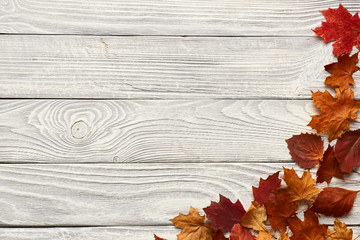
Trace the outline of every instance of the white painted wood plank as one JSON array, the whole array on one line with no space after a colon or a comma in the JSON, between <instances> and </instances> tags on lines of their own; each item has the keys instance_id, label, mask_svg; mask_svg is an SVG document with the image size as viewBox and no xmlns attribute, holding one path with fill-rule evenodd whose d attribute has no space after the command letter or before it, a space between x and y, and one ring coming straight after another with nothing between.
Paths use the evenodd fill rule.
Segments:
<instances>
[{"instance_id":1,"label":"white painted wood plank","mask_svg":"<svg viewBox=\"0 0 360 240\"><path fill-rule=\"evenodd\" d=\"M12 36L0 35L0 98L74 98L169 99L217 99L231 98L235 99L264 98L311 98L310 90L324 89L324 81L328 74L323 66L334 61L331 45L324 45L320 39L311 37L257 38L231 37L227 38L179 37L100 37L78 36Z\"/></svg>"},{"instance_id":2,"label":"white painted wood plank","mask_svg":"<svg viewBox=\"0 0 360 240\"><path fill-rule=\"evenodd\" d=\"M313 131L310 127L306 126L311 119L310 115L317 112L310 100L202 100L191 101L157 100L127 100L121 101L87 100L3 100L0 103L0 162L36 162L49 163L112 162L244 162L289 161L290 157L285 140L296 134ZM352 128L360 128L360 123L355 123Z\"/></svg>"},{"instance_id":3,"label":"white painted wood plank","mask_svg":"<svg viewBox=\"0 0 360 240\"><path fill-rule=\"evenodd\" d=\"M245 164L184 164L180 163L174 164L136 164L62 164L58 165L48 164L22 164L0 165L0 222L2 226L106 226L171 225L170 219L182 212L188 212L190 205L196 208L202 208L208 206L211 200L218 201L219 194L229 197L233 201L240 199L246 209L250 206L252 199L251 186L257 186L260 177L264 177L277 171L282 171L283 164L268 163L264 164L251 163ZM358 195L351 214L341 219L349 224L360 224L360 199ZM359 189L359 183L352 181L344 182L340 180L332 182L332 186L339 186L349 189ZM329 224L333 222L332 218L321 217L321 222ZM354 174L351 180L360 180L360 175ZM289 168L294 164L284 164Z\"/></svg>"},{"instance_id":4,"label":"white painted wood plank","mask_svg":"<svg viewBox=\"0 0 360 240\"><path fill-rule=\"evenodd\" d=\"M128 35L186 35L261 36L313 36L311 29L319 25L323 18L319 12L330 7L334 8L338 7L339 1L335 0L309 0L305 1L291 0L258 0L254 1L242 0L184 0L180 1L166 0L162 1L150 0L140 0L136 1L128 0L117 1L111 0L105 2L101 0L79 1L55 0L51 1L43 0L28 1L24 0L4 1L1 6L0 33L64 34ZM342 3L352 12L359 11L360 5L357 0L343 0Z\"/></svg>"},{"instance_id":5,"label":"white painted wood plank","mask_svg":"<svg viewBox=\"0 0 360 240\"><path fill-rule=\"evenodd\" d=\"M152 240L154 231L157 235L170 240L177 240L176 235L180 232L173 227L158 227L160 226L148 227L140 226L138 227L108 227L104 228L100 227L82 228L35 228L37 229L29 228L6 228L0 229L0 237L4 240L43 240L54 239L52 240L65 239L79 239L96 240L100 239L105 240ZM360 234L360 226L350 226L353 230L353 238Z\"/></svg>"}]
</instances>

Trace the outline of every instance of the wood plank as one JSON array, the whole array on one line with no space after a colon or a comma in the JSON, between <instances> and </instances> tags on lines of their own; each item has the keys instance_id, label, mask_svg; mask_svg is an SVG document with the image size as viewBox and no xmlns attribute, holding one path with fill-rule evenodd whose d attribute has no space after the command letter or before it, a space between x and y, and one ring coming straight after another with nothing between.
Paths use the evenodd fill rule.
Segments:
<instances>
[{"instance_id":1,"label":"wood plank","mask_svg":"<svg viewBox=\"0 0 360 240\"><path fill-rule=\"evenodd\" d=\"M12 36L0 35L0 43L2 47L0 55L0 98L65 98L140 99L244 99L275 98L308 99L312 96L310 90L324 89L324 80L328 75L323 66L335 60L331 52L331 45L324 45L318 38L295 37L277 38L251 38L237 37L233 38L173 37L101 37L79 36Z\"/></svg>"},{"instance_id":2,"label":"wood plank","mask_svg":"<svg viewBox=\"0 0 360 240\"><path fill-rule=\"evenodd\" d=\"M105 240L116 240L120 239L125 240L149 240L153 239L153 234L155 233L160 236L169 240L176 240L176 235L180 232L173 227L154 226L150 227L144 226L139 226L137 227L100 227L78 228L7 228L0 229L0 237L5 240L9 239L14 240L27 240L31 239L40 240L46 240L51 239L55 240L60 239L79 239L96 240L100 239ZM354 238L360 234L360 226L355 226L353 227L349 227L353 229L353 236Z\"/></svg>"},{"instance_id":3,"label":"wood plank","mask_svg":"<svg viewBox=\"0 0 360 240\"><path fill-rule=\"evenodd\" d=\"M233 201L240 199L246 209L250 206L252 199L251 186L257 186L260 177L266 178L270 174L282 170L282 166L293 167L293 164L268 163L264 164L255 163L241 164L214 164L208 163L200 164L190 163L185 165L180 163L174 164L153 163L149 164L62 164L58 165L48 164L0 164L0 226L107 226L170 225L169 220L180 212L187 213L190 205L196 208L202 208L208 206L212 200L217 202L220 194L228 197ZM346 217L340 218L350 224L360 224L360 204L358 196L351 214ZM359 183L352 181L335 180L331 185L351 189L359 189ZM321 222L329 224L333 222L332 218L321 217ZM348 179L355 180L360 180L360 176L356 173Z\"/></svg>"},{"instance_id":4,"label":"wood plank","mask_svg":"<svg viewBox=\"0 0 360 240\"><path fill-rule=\"evenodd\" d=\"M105 5L102 0L78 1L54 0L55 1L37 0L31 1L20 0L16 1L7 1L2 4L1 12L0 33L63 34L127 35L194 35L239 36L313 36L312 29L319 25L323 18L319 11L330 7L334 8L338 7L339 1L333 0L309 0L305 1L289 0L260 0L256 1L240 0L186 0L178 1L166 0L162 1L150 0L141 0L137 1L127 0L108 0ZM358 0L342 0L342 4L352 12L359 11L360 7Z\"/></svg>"},{"instance_id":5,"label":"wood plank","mask_svg":"<svg viewBox=\"0 0 360 240\"><path fill-rule=\"evenodd\" d=\"M306 126L311 119L310 115L317 112L311 101L305 100L205 100L201 101L147 100L110 100L1 100L0 105L0 162L22 163L27 162L51 163L112 162L246 162L290 161L290 157L285 140L296 134L303 132L314 132L310 127ZM360 128L360 123L354 123L353 129Z\"/></svg>"}]
</instances>

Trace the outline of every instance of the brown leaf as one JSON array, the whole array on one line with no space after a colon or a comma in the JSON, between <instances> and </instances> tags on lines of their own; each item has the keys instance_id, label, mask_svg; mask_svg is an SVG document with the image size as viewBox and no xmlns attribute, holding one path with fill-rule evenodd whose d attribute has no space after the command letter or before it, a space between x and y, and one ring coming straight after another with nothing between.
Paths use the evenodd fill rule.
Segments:
<instances>
[{"instance_id":1,"label":"brown leaf","mask_svg":"<svg viewBox=\"0 0 360 240\"><path fill-rule=\"evenodd\" d=\"M224 234L221 230L219 230L213 235L212 240L227 240L229 239L225 237Z\"/></svg>"},{"instance_id":2,"label":"brown leaf","mask_svg":"<svg viewBox=\"0 0 360 240\"><path fill-rule=\"evenodd\" d=\"M349 173L353 171L354 169L360 165L360 129L359 129L355 131L350 131L346 133L336 142L335 149L336 158L340 165L340 167L345 173Z\"/></svg>"},{"instance_id":3,"label":"brown leaf","mask_svg":"<svg viewBox=\"0 0 360 240\"><path fill-rule=\"evenodd\" d=\"M281 183L281 179L279 179L279 172L274 173L276 174L271 175L265 180L261 178L260 179L259 186L258 188L254 187L252 187L254 198L254 200L258 202L259 204L264 205L267 201L272 200L270 201L275 201L275 194L272 192L279 187Z\"/></svg>"},{"instance_id":4,"label":"brown leaf","mask_svg":"<svg viewBox=\"0 0 360 240\"><path fill-rule=\"evenodd\" d=\"M326 84L336 87L339 87L340 91L344 91L345 89L349 88L349 85L355 85L354 80L352 76L352 74L360 69L360 68L355 65L358 63L358 52L350 57L349 58L349 54L344 54L339 56L338 58L338 62L330 64L325 66L325 70L331 73L331 75L326 78L325 83Z\"/></svg>"},{"instance_id":5,"label":"brown leaf","mask_svg":"<svg viewBox=\"0 0 360 240\"><path fill-rule=\"evenodd\" d=\"M338 162L335 156L333 147L329 145L327 149L324 154L322 161L320 161L320 165L317 172L317 183L321 183L325 181L329 184L333 176L341 179L343 179L343 175L340 169L339 163Z\"/></svg>"},{"instance_id":6,"label":"brown leaf","mask_svg":"<svg viewBox=\"0 0 360 240\"><path fill-rule=\"evenodd\" d=\"M261 231L256 239L257 240L274 240L273 236L269 233L269 232Z\"/></svg>"},{"instance_id":7,"label":"brown leaf","mask_svg":"<svg viewBox=\"0 0 360 240\"><path fill-rule=\"evenodd\" d=\"M244 228L239 224L235 224L231 230L230 236L230 240L255 240L255 236L251 234L251 232Z\"/></svg>"},{"instance_id":8,"label":"brown leaf","mask_svg":"<svg viewBox=\"0 0 360 240\"><path fill-rule=\"evenodd\" d=\"M346 224L341 222L336 218L334 222L334 230L332 230L328 229L326 234L325 237L326 240L352 240L353 233L352 229L347 229L347 228Z\"/></svg>"},{"instance_id":9,"label":"brown leaf","mask_svg":"<svg viewBox=\"0 0 360 240\"><path fill-rule=\"evenodd\" d=\"M235 223L241 223L241 219L246 212L243 207L239 200L237 202L233 203L227 198L221 195L220 196L220 200L218 203L214 202L211 202L211 205L203 209L205 211L207 218L211 221L213 229L219 229L223 231L228 231L232 228Z\"/></svg>"},{"instance_id":10,"label":"brown leaf","mask_svg":"<svg viewBox=\"0 0 360 240\"><path fill-rule=\"evenodd\" d=\"M293 235L290 240L325 240L324 235L327 231L327 226L319 224L318 218L316 214L308 210L304 214L304 222L301 221L297 216L290 219L289 222L289 226L293 234Z\"/></svg>"},{"instance_id":11,"label":"brown leaf","mask_svg":"<svg viewBox=\"0 0 360 240\"><path fill-rule=\"evenodd\" d=\"M289 195L290 200L291 202L295 202L299 204L302 200L313 201L316 195L319 193L320 189L314 187L315 183L315 180L313 179L309 170L304 172L301 178L299 178L294 169L288 169L284 168L284 174L283 178L287 185L287 188L283 189L279 189L279 191L282 191Z\"/></svg>"},{"instance_id":12,"label":"brown leaf","mask_svg":"<svg viewBox=\"0 0 360 240\"><path fill-rule=\"evenodd\" d=\"M328 137L329 141L331 141L336 138L340 137L344 131L349 129L349 120L357 118L356 112L360 109L360 101L353 99L355 93L349 88L342 92L338 91L337 92L336 98L333 98L330 93L326 90L323 92L318 91L312 94L312 97L314 101L314 105L320 109L324 113L312 116L312 119L308 125L317 131L317 133L327 132L329 133Z\"/></svg>"},{"instance_id":13,"label":"brown leaf","mask_svg":"<svg viewBox=\"0 0 360 240\"><path fill-rule=\"evenodd\" d=\"M205 216L200 216L197 209L190 207L190 210L188 215L181 214L181 213L176 217L170 220L174 223L175 227L180 228L182 229L181 233L176 236L178 236L178 240L195 240L193 239L202 240L212 240L213 231L211 228L210 224L205 223Z\"/></svg>"},{"instance_id":14,"label":"brown leaf","mask_svg":"<svg viewBox=\"0 0 360 240\"><path fill-rule=\"evenodd\" d=\"M333 187L328 187L323 189L318 196L315 201L311 209L312 211L323 214L329 216L339 217L344 215L348 213L352 209L355 197L359 191L353 191L341 188Z\"/></svg>"},{"instance_id":15,"label":"brown leaf","mask_svg":"<svg viewBox=\"0 0 360 240\"><path fill-rule=\"evenodd\" d=\"M305 168L311 168L318 164L322 158L324 149L323 145L323 141L319 135L307 133L302 133L299 135L294 135L289 139L286 140L290 154L292 158L300 167Z\"/></svg>"},{"instance_id":16,"label":"brown leaf","mask_svg":"<svg viewBox=\"0 0 360 240\"><path fill-rule=\"evenodd\" d=\"M249 228L251 228L258 231L266 231L266 227L264 223L267 219L266 208L255 201L254 201L248 210L242 218L242 226Z\"/></svg>"},{"instance_id":17,"label":"brown leaf","mask_svg":"<svg viewBox=\"0 0 360 240\"><path fill-rule=\"evenodd\" d=\"M280 238L277 240L290 240L290 239L287 232L282 234L281 234Z\"/></svg>"}]
</instances>

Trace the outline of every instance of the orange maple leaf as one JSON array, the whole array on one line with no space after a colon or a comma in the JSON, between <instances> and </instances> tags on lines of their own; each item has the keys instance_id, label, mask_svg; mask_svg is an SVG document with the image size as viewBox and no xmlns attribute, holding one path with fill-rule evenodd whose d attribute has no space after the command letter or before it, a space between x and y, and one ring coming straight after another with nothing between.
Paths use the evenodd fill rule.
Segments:
<instances>
[{"instance_id":1,"label":"orange maple leaf","mask_svg":"<svg viewBox=\"0 0 360 240\"><path fill-rule=\"evenodd\" d=\"M261 231L256 239L257 240L274 240L273 236L269 233L269 232Z\"/></svg>"},{"instance_id":2,"label":"orange maple leaf","mask_svg":"<svg viewBox=\"0 0 360 240\"><path fill-rule=\"evenodd\" d=\"M360 69L360 68L356 66L356 65L358 61L358 52L350 57L349 58L349 54L344 54L339 56L338 58L338 62L329 64L325 66L325 70L332 74L326 78L325 83L326 84L336 87L340 87L339 88L341 92L350 87L348 86L351 85L355 85L354 80L352 76L352 74Z\"/></svg>"},{"instance_id":3,"label":"orange maple leaf","mask_svg":"<svg viewBox=\"0 0 360 240\"><path fill-rule=\"evenodd\" d=\"M328 138L330 142L331 141L336 138L340 137L344 131L349 129L349 120L357 118L356 112L360 109L360 101L353 99L354 93L350 88L341 92L336 88L336 98L333 98L331 94L326 90L323 92L318 91L311 94L314 101L314 105L320 109L323 113L319 115L312 116L312 119L308 125L317 131L317 133L328 132L329 134Z\"/></svg>"},{"instance_id":4,"label":"orange maple leaf","mask_svg":"<svg viewBox=\"0 0 360 240\"><path fill-rule=\"evenodd\" d=\"M200 216L197 209L190 207L190 210L188 215L181 214L181 213L176 217L170 220L174 223L175 227L180 228L182 229L181 233L176 236L178 236L178 240L191 240L195 239L200 240L212 240L212 237L213 231L211 228L210 224L205 223L205 216Z\"/></svg>"},{"instance_id":5,"label":"orange maple leaf","mask_svg":"<svg viewBox=\"0 0 360 240\"><path fill-rule=\"evenodd\" d=\"M258 231L266 231L266 227L264 223L267 219L266 208L255 201L254 201L250 207L242 218L242 222L241 225L245 226L243 227L251 228Z\"/></svg>"},{"instance_id":6,"label":"orange maple leaf","mask_svg":"<svg viewBox=\"0 0 360 240\"><path fill-rule=\"evenodd\" d=\"M288 169L284 168L284 174L283 179L286 183L288 187L276 190L279 192L282 192L288 195L289 197L290 202L294 202L298 204L303 200L312 201L314 201L315 196L317 196L320 191L320 189L314 187L316 180L312 178L311 174L309 170L304 172L301 178L299 178L294 169Z\"/></svg>"},{"instance_id":7,"label":"orange maple leaf","mask_svg":"<svg viewBox=\"0 0 360 240\"><path fill-rule=\"evenodd\" d=\"M281 234L280 238L277 240L290 240L290 239L287 232L282 234Z\"/></svg>"},{"instance_id":8,"label":"orange maple leaf","mask_svg":"<svg viewBox=\"0 0 360 240\"><path fill-rule=\"evenodd\" d=\"M347 227L345 223L343 223L336 218L334 222L334 230L332 230L328 229L326 234L325 237L326 240L340 240L338 239L347 240L352 240L353 233L352 229L347 229Z\"/></svg>"}]
</instances>

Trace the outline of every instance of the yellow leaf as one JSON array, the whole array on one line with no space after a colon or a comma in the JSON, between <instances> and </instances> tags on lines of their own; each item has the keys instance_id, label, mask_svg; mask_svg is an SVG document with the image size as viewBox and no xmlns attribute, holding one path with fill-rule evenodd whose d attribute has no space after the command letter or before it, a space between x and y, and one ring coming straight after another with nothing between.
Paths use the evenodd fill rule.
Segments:
<instances>
[{"instance_id":1,"label":"yellow leaf","mask_svg":"<svg viewBox=\"0 0 360 240\"><path fill-rule=\"evenodd\" d=\"M262 231L260 233L259 231L259 236L255 239L258 240L274 240L273 236L268 232Z\"/></svg>"},{"instance_id":2,"label":"yellow leaf","mask_svg":"<svg viewBox=\"0 0 360 240\"><path fill-rule=\"evenodd\" d=\"M341 222L336 218L334 222L334 230L332 230L328 229L326 234L325 237L326 240L351 240L353 235L353 233L352 229L347 229L347 228L346 224Z\"/></svg>"},{"instance_id":3,"label":"yellow leaf","mask_svg":"<svg viewBox=\"0 0 360 240\"><path fill-rule=\"evenodd\" d=\"M267 217L266 210L264 206L260 206L255 200L242 218L242 222L241 223L244 227L251 228L258 231L266 231L266 227L264 223L267 219Z\"/></svg>"}]
</instances>

